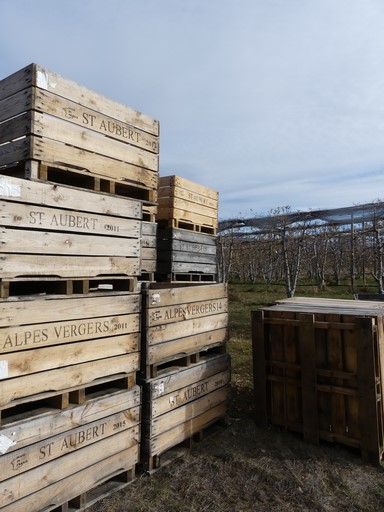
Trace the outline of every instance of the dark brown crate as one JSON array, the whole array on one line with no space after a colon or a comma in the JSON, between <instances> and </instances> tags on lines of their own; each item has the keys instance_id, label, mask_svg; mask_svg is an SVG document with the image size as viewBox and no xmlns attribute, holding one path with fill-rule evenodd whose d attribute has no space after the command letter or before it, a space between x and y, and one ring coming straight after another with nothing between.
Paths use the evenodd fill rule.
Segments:
<instances>
[{"instance_id":1,"label":"dark brown crate","mask_svg":"<svg viewBox=\"0 0 384 512\"><path fill-rule=\"evenodd\" d=\"M337 442L357 448L361 451L363 458L378 462L382 459L384 450L384 430L382 393L383 353L383 308L378 304L363 301L345 301L293 299L252 314L255 399L257 421L262 423L268 421L303 434L305 440L318 443L320 439Z\"/></svg>"}]
</instances>

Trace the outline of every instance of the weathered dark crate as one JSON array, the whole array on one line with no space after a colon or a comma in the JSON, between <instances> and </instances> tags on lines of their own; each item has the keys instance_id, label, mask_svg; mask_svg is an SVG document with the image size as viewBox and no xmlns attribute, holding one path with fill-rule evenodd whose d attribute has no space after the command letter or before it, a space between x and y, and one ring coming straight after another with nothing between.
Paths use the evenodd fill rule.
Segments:
<instances>
[{"instance_id":1,"label":"weathered dark crate","mask_svg":"<svg viewBox=\"0 0 384 512\"><path fill-rule=\"evenodd\" d=\"M208 235L182 229L172 228L163 228L159 227L157 235L157 267L158 273L162 275L184 274L203 275L207 274L213 276L217 276L216 247L216 237L212 235Z\"/></svg>"},{"instance_id":2,"label":"weathered dark crate","mask_svg":"<svg viewBox=\"0 0 384 512\"><path fill-rule=\"evenodd\" d=\"M382 460L384 451L384 431L383 384L384 355L383 306L379 303L368 303L364 301L311 300L298 298L283 301L279 304L252 313L253 354L256 419L261 423L269 422L303 434L304 439L316 443L320 440L332 441L358 448L364 459L378 462Z\"/></svg>"}]
</instances>

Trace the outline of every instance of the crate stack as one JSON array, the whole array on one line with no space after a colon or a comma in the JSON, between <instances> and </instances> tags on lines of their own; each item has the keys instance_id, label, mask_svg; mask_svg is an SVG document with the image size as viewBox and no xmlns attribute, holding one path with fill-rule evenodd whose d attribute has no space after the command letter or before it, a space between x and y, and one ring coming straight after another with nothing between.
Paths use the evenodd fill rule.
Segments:
<instances>
[{"instance_id":1,"label":"crate stack","mask_svg":"<svg viewBox=\"0 0 384 512\"><path fill-rule=\"evenodd\" d=\"M297 298L281 300L274 305L252 313L252 324L256 420L262 424L269 422L302 434L305 441L317 443L321 440L343 444L360 450L363 459L377 463L382 462L384 455L384 407L383 403L384 381L384 307L382 302L352 300Z\"/></svg>"},{"instance_id":2,"label":"crate stack","mask_svg":"<svg viewBox=\"0 0 384 512\"><path fill-rule=\"evenodd\" d=\"M158 257L156 281L173 282L216 282L217 278L216 247L216 236L218 224L218 192L202 185L178 176L160 177L158 199Z\"/></svg>"},{"instance_id":3,"label":"crate stack","mask_svg":"<svg viewBox=\"0 0 384 512\"><path fill-rule=\"evenodd\" d=\"M228 301L226 284L175 285L164 283L149 284L143 292L142 351L141 372L143 391L142 443L142 464L145 470L150 472L163 466L183 452L184 447L189 447L193 438L200 435L210 426L226 420L230 387L230 358L226 351L228 319Z\"/></svg>"},{"instance_id":4,"label":"crate stack","mask_svg":"<svg viewBox=\"0 0 384 512\"><path fill-rule=\"evenodd\" d=\"M141 378L143 389L142 465L146 471L151 472L163 466L181 454L191 443L210 427L226 420L230 385L230 359L226 349L228 330L228 301L226 285L216 283L216 242L215 238L218 222L218 195L216 191L178 176L160 177L158 198L157 264L156 283L148 284L143 291L143 301Z\"/></svg>"},{"instance_id":5,"label":"crate stack","mask_svg":"<svg viewBox=\"0 0 384 512\"><path fill-rule=\"evenodd\" d=\"M0 82L0 199L1 203L0 308L0 509L5 511L69 509L81 510L113 488L125 485L134 479L140 452L142 399L136 377L140 366L141 298L138 280L150 280L154 271L154 251L145 257L152 263L144 265L142 235L150 248L155 232L147 227L155 223L158 176L158 121L112 101L33 63Z\"/></svg>"}]
</instances>

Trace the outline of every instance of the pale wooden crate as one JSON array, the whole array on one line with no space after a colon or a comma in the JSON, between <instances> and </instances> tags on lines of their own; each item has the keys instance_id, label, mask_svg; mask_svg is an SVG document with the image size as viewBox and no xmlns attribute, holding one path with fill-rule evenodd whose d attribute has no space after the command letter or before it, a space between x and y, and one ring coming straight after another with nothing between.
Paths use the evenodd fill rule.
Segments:
<instances>
[{"instance_id":1,"label":"pale wooden crate","mask_svg":"<svg viewBox=\"0 0 384 512\"><path fill-rule=\"evenodd\" d=\"M147 190L148 194L143 199L154 201L158 182L159 123L150 117L105 97L57 74L37 64L30 65L0 81L0 100L2 105L0 117L0 165L11 167L18 162L41 162L50 167L57 167L75 173L92 175L119 183L127 183L139 189Z\"/></svg>"},{"instance_id":2,"label":"pale wooden crate","mask_svg":"<svg viewBox=\"0 0 384 512\"><path fill-rule=\"evenodd\" d=\"M158 212L157 216L159 223L162 227L170 227L187 229L208 234L216 234L218 225L218 192L209 188L181 177L172 175L159 178L158 208Z\"/></svg>"},{"instance_id":3,"label":"pale wooden crate","mask_svg":"<svg viewBox=\"0 0 384 512\"><path fill-rule=\"evenodd\" d=\"M179 278L188 281L188 280L209 279L216 282L217 276L216 245L216 236L204 234L183 229L171 228L163 228L159 227L157 236L158 280L175 280Z\"/></svg>"},{"instance_id":4,"label":"pale wooden crate","mask_svg":"<svg viewBox=\"0 0 384 512\"><path fill-rule=\"evenodd\" d=\"M383 304L378 302L324 299L310 299L298 297L281 301L277 304L252 314L252 323L254 366L255 405L257 421L261 423L269 422L303 434L305 440L316 443L322 440L343 444L360 450L363 458L377 463L384 458L384 432L383 385L384 353Z\"/></svg>"},{"instance_id":5,"label":"pale wooden crate","mask_svg":"<svg viewBox=\"0 0 384 512\"><path fill-rule=\"evenodd\" d=\"M208 355L201 358L198 362L186 367L178 366L176 362L161 371L158 376L145 383L143 387L142 446L142 466L148 472L162 466L164 461L169 462L172 458L172 454L179 454L178 450L170 450L176 448L185 441L191 442L195 436L217 421L225 419L228 406L230 375L230 358L228 353L220 355Z\"/></svg>"},{"instance_id":6,"label":"pale wooden crate","mask_svg":"<svg viewBox=\"0 0 384 512\"><path fill-rule=\"evenodd\" d=\"M111 292L106 294L78 296L32 296L23 300L11 299L0 301L1 318L0 323L1 341L0 345L1 369L0 392L0 409L4 410L19 404L42 399L70 388L82 387L112 376L134 374L139 370L140 360L140 325L141 295L137 293L121 292L115 293Z\"/></svg>"},{"instance_id":7,"label":"pale wooden crate","mask_svg":"<svg viewBox=\"0 0 384 512\"><path fill-rule=\"evenodd\" d=\"M188 285L151 284L143 290L143 309L141 360L141 372L144 378L154 377L158 366L170 361L195 354L216 347L225 351L225 346L228 334L228 303L227 288L226 284Z\"/></svg>"},{"instance_id":8,"label":"pale wooden crate","mask_svg":"<svg viewBox=\"0 0 384 512\"><path fill-rule=\"evenodd\" d=\"M119 198L47 183L33 182L6 176L0 176L0 199L1 217L0 226L1 246L0 279L24 276L48 276L85 278L103 275L122 275L139 276L141 255L141 201Z\"/></svg>"},{"instance_id":9,"label":"pale wooden crate","mask_svg":"<svg viewBox=\"0 0 384 512\"><path fill-rule=\"evenodd\" d=\"M6 426L0 431L14 437L17 442L0 457L1 474L0 479L0 498L5 510L28 510L33 511L50 510L67 503L79 510L94 500L93 494L100 496L100 492L96 493L96 486L118 475L122 476L128 471L133 478L136 465L139 461L140 439L141 394L139 386L135 387L128 391L122 391L92 398L82 405L74 406L60 412L44 414L33 418L16 421Z\"/></svg>"}]
</instances>

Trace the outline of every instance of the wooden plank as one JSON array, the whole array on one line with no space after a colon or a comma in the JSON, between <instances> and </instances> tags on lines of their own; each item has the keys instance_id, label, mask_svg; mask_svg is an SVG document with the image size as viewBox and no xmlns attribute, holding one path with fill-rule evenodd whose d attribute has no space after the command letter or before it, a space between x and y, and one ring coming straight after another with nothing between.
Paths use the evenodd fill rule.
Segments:
<instances>
[{"instance_id":1,"label":"wooden plank","mask_svg":"<svg viewBox=\"0 0 384 512\"><path fill-rule=\"evenodd\" d=\"M87 296L83 297L63 296L55 296L35 297L24 300L6 300L0 301L0 326L5 328L14 327L20 327L31 324L44 324L50 322L66 322L70 324L77 320L83 320L84 325L80 325L76 328L68 330L63 325L61 337L59 330L55 338L60 341L63 335L65 339L72 339L80 341L82 335L80 331L85 330L88 335L92 335L95 331L98 336L104 332L108 335L115 331L119 332L120 327L114 328L115 323L112 318L108 328L102 323L107 316L116 316L127 314L139 313L141 301L140 294L136 293L122 292L124 293L115 293L105 296ZM36 326L38 330L42 331L43 327ZM6 329L3 334L7 336ZM27 339L34 336L26 336Z\"/></svg>"},{"instance_id":2,"label":"wooden plank","mask_svg":"<svg viewBox=\"0 0 384 512\"><path fill-rule=\"evenodd\" d=\"M78 257L92 255L93 257L104 256L130 258L137 260L134 264L138 265L141 254L139 238L127 238L85 234L80 232L70 233L66 231L47 231L35 229L12 229L0 227L0 253L9 253L14 255L19 253L32 255L37 254L41 255L72 256ZM24 273L28 273L28 269L24 269ZM51 273L48 266L48 274Z\"/></svg>"},{"instance_id":3,"label":"wooden plank","mask_svg":"<svg viewBox=\"0 0 384 512\"><path fill-rule=\"evenodd\" d=\"M79 126L48 115L43 113L33 112L31 122L31 133L40 137L51 139L61 143L76 147L84 151L95 153L110 158L125 162L148 169L152 171L158 172L158 155L141 149L137 147L122 143L111 138L102 136L98 133L83 126Z\"/></svg>"},{"instance_id":4,"label":"wooden plank","mask_svg":"<svg viewBox=\"0 0 384 512\"><path fill-rule=\"evenodd\" d=\"M362 434L361 443L361 450L363 460L369 461L377 464L380 459L381 451L383 447L378 445L379 437L379 415L383 414L382 408L379 405L376 389L375 340L373 329L375 321L371 318L356 317L358 341L357 348L358 367L357 371L358 383L358 390L361 398L359 411L360 429Z\"/></svg>"},{"instance_id":5,"label":"wooden plank","mask_svg":"<svg viewBox=\"0 0 384 512\"><path fill-rule=\"evenodd\" d=\"M6 121L0 122L0 144L4 144L18 138L23 137L29 133L30 121L30 114L26 113ZM1 104L0 107L1 110Z\"/></svg>"},{"instance_id":6,"label":"wooden plank","mask_svg":"<svg viewBox=\"0 0 384 512\"><path fill-rule=\"evenodd\" d=\"M162 453L168 449L177 445L211 424L226 415L228 406L227 402L223 402L206 411L198 416L194 416L183 423L151 439L147 440L143 439L145 450L148 455L156 455Z\"/></svg>"},{"instance_id":7,"label":"wooden plank","mask_svg":"<svg viewBox=\"0 0 384 512\"><path fill-rule=\"evenodd\" d=\"M139 368L139 353L135 352L80 364L74 364L70 366L39 373L31 374L8 380L0 380L0 407L15 405L19 399L25 399L32 400L35 394L35 399L40 398L39 394L50 393L68 388L68 382L73 387L85 385L98 379L108 376L136 372Z\"/></svg>"},{"instance_id":8,"label":"wooden plank","mask_svg":"<svg viewBox=\"0 0 384 512\"><path fill-rule=\"evenodd\" d=\"M4 201L8 201L17 202L17 208L21 209L24 203L26 208L30 205L35 205L56 208L62 211L70 210L82 212L88 212L92 214L91 218L100 219L94 222L88 222L90 226L94 224L100 227L101 224L107 231L117 232L115 230L106 228L110 225L114 226L115 218L112 223L109 216L116 217L122 217L125 219L135 219L140 220L142 216L142 202L134 199L120 197L102 193L85 190L80 190L74 187L63 185L49 183L30 181L7 176L0 176L0 198ZM31 206L29 206L30 211L34 211ZM143 223L143 229L147 227ZM105 226L101 223L103 219ZM52 212L55 210L46 210ZM40 219L40 215L36 217ZM52 215L50 218L52 223Z\"/></svg>"},{"instance_id":9,"label":"wooden plank","mask_svg":"<svg viewBox=\"0 0 384 512\"><path fill-rule=\"evenodd\" d=\"M187 190L196 195L202 196L205 200L210 199L217 203L218 199L218 192L201 184L192 181L180 176L173 175L171 176L164 176L160 177L159 184L159 188L160 190L163 186L172 190L178 188ZM199 203L199 200L194 201Z\"/></svg>"},{"instance_id":10,"label":"wooden plank","mask_svg":"<svg viewBox=\"0 0 384 512\"><path fill-rule=\"evenodd\" d=\"M123 335L77 342L49 347L32 349L25 351L19 351L2 356L0 363L6 366L7 371L2 374L0 378L3 380L53 369L69 366L74 363L78 364L139 351L139 333L128 333Z\"/></svg>"},{"instance_id":11,"label":"wooden plank","mask_svg":"<svg viewBox=\"0 0 384 512\"><path fill-rule=\"evenodd\" d=\"M27 160L30 156L30 147L28 137L22 139L13 141L7 144L0 145L0 166L6 165L13 164L17 162Z\"/></svg>"},{"instance_id":12,"label":"wooden plank","mask_svg":"<svg viewBox=\"0 0 384 512\"><path fill-rule=\"evenodd\" d=\"M166 369L157 377L148 381L147 385L149 392L149 398L151 402L159 398L172 393L173 394L182 388L193 384L194 383L228 370L230 363L229 353L218 355L202 356L200 361L186 368L182 368L178 367L174 368Z\"/></svg>"},{"instance_id":13,"label":"wooden plank","mask_svg":"<svg viewBox=\"0 0 384 512\"><path fill-rule=\"evenodd\" d=\"M264 311L251 311L252 339L253 376L254 390L254 398L255 420L258 425L265 426L267 423L267 400L266 377L266 358L265 345L266 341L264 337Z\"/></svg>"},{"instance_id":14,"label":"wooden plank","mask_svg":"<svg viewBox=\"0 0 384 512\"><path fill-rule=\"evenodd\" d=\"M157 243L160 258L164 259L171 256L174 261L187 261L187 257L195 257L197 256L213 262L216 260L216 248L215 246L178 240L169 240L159 239ZM209 237L209 235L201 235L204 236Z\"/></svg>"},{"instance_id":15,"label":"wooden plank","mask_svg":"<svg viewBox=\"0 0 384 512\"><path fill-rule=\"evenodd\" d=\"M221 315L228 312L228 299L224 297L220 298L202 301L188 302L182 302L177 305L170 305L160 306L155 309L151 309L148 316L147 327L151 329L157 326L168 324L172 324L180 322L184 322L191 319L205 318L217 315Z\"/></svg>"},{"instance_id":16,"label":"wooden plank","mask_svg":"<svg viewBox=\"0 0 384 512\"><path fill-rule=\"evenodd\" d=\"M208 226L216 229L218 226L218 222L216 218L212 218L211 216L203 215L186 210L167 207L164 207L159 204L157 216L158 220L169 219L176 219L180 221L189 222L193 224L198 225Z\"/></svg>"},{"instance_id":17,"label":"wooden plank","mask_svg":"<svg viewBox=\"0 0 384 512\"><path fill-rule=\"evenodd\" d=\"M212 253L213 248L216 248L216 243L217 237L215 236L183 229L167 227L159 227L158 232L158 237L159 243L161 240L172 241L172 247L178 247L177 242L183 242L189 244L195 244L199 247L206 246L208 251L209 247Z\"/></svg>"},{"instance_id":18,"label":"wooden plank","mask_svg":"<svg viewBox=\"0 0 384 512\"><path fill-rule=\"evenodd\" d=\"M41 254L38 259L35 255L11 254L3 253L0 263L0 273L3 279L24 276L56 276L64 278L84 278L111 275L121 275L136 276L140 274L139 259L135 258L93 256L54 256Z\"/></svg>"},{"instance_id":19,"label":"wooden plank","mask_svg":"<svg viewBox=\"0 0 384 512\"><path fill-rule=\"evenodd\" d=\"M146 351L148 364L159 364L166 361L171 360L187 355L206 350L213 346L224 343L227 339L228 333L226 328L222 328L214 331L205 332L195 335L188 336L163 343L159 343L149 346Z\"/></svg>"},{"instance_id":20,"label":"wooden plank","mask_svg":"<svg viewBox=\"0 0 384 512\"><path fill-rule=\"evenodd\" d=\"M300 348L301 371L302 389L303 432L304 440L316 444L319 442L319 432L317 410L316 375L316 354L314 322L314 316L311 314L300 314L300 326L299 330Z\"/></svg>"},{"instance_id":21,"label":"wooden plank","mask_svg":"<svg viewBox=\"0 0 384 512\"><path fill-rule=\"evenodd\" d=\"M207 221L210 226L212 222L217 220L218 212L217 208L213 208L197 203L175 197L159 197L158 202L158 206L160 217L158 218L163 218L161 213L164 208L165 211L170 210L174 212L179 211L183 212L182 216L176 215L171 215L171 217L176 218L180 218L187 217L190 213L192 216L197 215L211 220L211 222Z\"/></svg>"},{"instance_id":22,"label":"wooden plank","mask_svg":"<svg viewBox=\"0 0 384 512\"><path fill-rule=\"evenodd\" d=\"M28 88L21 91L13 95L0 100L0 123L5 124L9 120L14 119L18 117L23 117L23 114L27 114L27 111L31 109L32 105L32 89ZM3 137L5 135L6 131L0 125L0 133ZM26 135L27 131L25 131L20 134L22 135ZM13 137L8 137L10 138L4 140L11 140ZM31 125L28 122L27 129Z\"/></svg>"},{"instance_id":23,"label":"wooden plank","mask_svg":"<svg viewBox=\"0 0 384 512\"><path fill-rule=\"evenodd\" d=\"M87 424L118 413L127 410L140 406L141 401L140 388L134 385L133 389L110 392L104 395L97 394L95 397L87 398L85 402L79 405L71 404L66 408L62 410L47 410L43 409L41 413L37 412L37 415L30 417L26 414L19 417L14 420L8 421L3 424L1 430L1 435L15 443L7 449L6 453L10 453L25 447L42 441L50 437L56 436L76 427L83 426Z\"/></svg>"},{"instance_id":24,"label":"wooden plank","mask_svg":"<svg viewBox=\"0 0 384 512\"><path fill-rule=\"evenodd\" d=\"M61 97L66 98L72 101L97 112L105 114L128 125L132 125L156 136L159 136L159 122L146 115L105 97L73 81L67 79L37 64L30 64L30 65L0 81L0 100L17 93L19 91L33 86Z\"/></svg>"},{"instance_id":25,"label":"wooden plank","mask_svg":"<svg viewBox=\"0 0 384 512\"><path fill-rule=\"evenodd\" d=\"M197 399L203 396L211 395L219 389L228 385L230 379L229 370L225 370L212 376L206 376L204 379L190 383L170 394L157 398L151 402L151 414L149 419L154 419L169 413L173 410ZM147 418L144 415L143 420Z\"/></svg>"},{"instance_id":26,"label":"wooden plank","mask_svg":"<svg viewBox=\"0 0 384 512\"><path fill-rule=\"evenodd\" d=\"M0 501L3 507L15 503L18 505L17 500L41 490L78 472L80 468L91 467L92 465L104 460L113 455L124 451L130 448L138 449L140 436L136 426L134 432L128 433L124 431L103 439L97 443L86 446L80 450L76 450L61 458L60 463L60 471L59 475L57 461L53 460L29 471L25 474L15 476L1 483L0 484ZM20 508L12 508L19 512Z\"/></svg>"},{"instance_id":27,"label":"wooden plank","mask_svg":"<svg viewBox=\"0 0 384 512\"><path fill-rule=\"evenodd\" d=\"M300 359L300 352L299 329L295 326L285 322L283 329L283 339L284 361L286 362L285 373L288 382L286 384L285 389L286 411L287 421L291 423L298 423L302 421L301 380L301 372L298 366ZM286 319L294 319L297 314L288 312L285 315Z\"/></svg>"},{"instance_id":28,"label":"wooden plank","mask_svg":"<svg viewBox=\"0 0 384 512\"><path fill-rule=\"evenodd\" d=\"M161 325L149 328L147 338L149 346L173 340L178 340L186 335L191 336L197 334L206 333L228 327L228 313L221 313L209 316L192 318L188 320Z\"/></svg>"},{"instance_id":29,"label":"wooden plank","mask_svg":"<svg viewBox=\"0 0 384 512\"><path fill-rule=\"evenodd\" d=\"M139 452L138 445L136 445L95 463L91 466L84 469L79 469L65 478L58 480L36 492L12 503L4 508L4 512L19 512L22 510L53 510L85 492L91 491L96 486L98 486L106 480L120 475L123 470L128 470L134 467L139 461ZM95 500L86 499L86 507L90 506ZM126 484L121 484L117 487L120 489ZM106 496L98 496L99 499Z\"/></svg>"},{"instance_id":30,"label":"wooden plank","mask_svg":"<svg viewBox=\"0 0 384 512\"><path fill-rule=\"evenodd\" d=\"M224 284L208 284L210 285L194 286L170 286L166 288L156 287L156 285L147 291L145 292L148 298L146 307L149 309L158 308L160 304L162 306L170 306L191 302L202 301L227 297L227 286Z\"/></svg>"}]
</instances>

